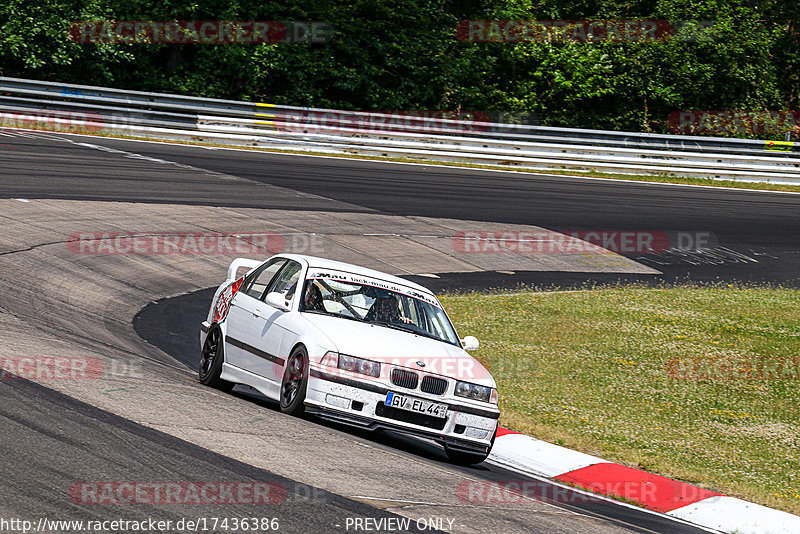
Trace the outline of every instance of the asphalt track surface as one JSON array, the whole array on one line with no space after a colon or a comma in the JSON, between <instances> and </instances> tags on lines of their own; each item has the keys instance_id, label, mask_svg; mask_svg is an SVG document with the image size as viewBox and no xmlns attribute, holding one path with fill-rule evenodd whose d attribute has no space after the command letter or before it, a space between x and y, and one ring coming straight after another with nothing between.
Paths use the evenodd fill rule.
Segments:
<instances>
[{"instance_id":1,"label":"asphalt track surface","mask_svg":"<svg viewBox=\"0 0 800 534\"><path fill-rule=\"evenodd\" d=\"M41 149L43 161L59 162L18 171L13 183L0 183L0 197L33 196L40 198L60 198L165 203L170 202L263 208L375 211L390 214L469 219L497 223L530 224L561 231L632 231L709 236L716 249L709 253L663 251L653 254L626 254L664 274L653 276L630 276L548 272L442 274L440 281L426 280L431 289L472 289L526 285L571 287L594 282L639 281L650 284L682 282L713 283L739 281L797 286L800 280L800 194L792 194L581 179L550 175L459 169L429 165L401 165L369 161L266 153L75 137L82 142L109 149L133 152L137 155L194 167L337 201L341 204L319 202L316 197L276 198L254 193L246 184L212 185L199 178L196 183L173 183L141 172L134 176L109 176L100 151L87 159L70 159L82 148L67 144L31 146L31 150ZM85 167L74 172L61 172L72 165Z\"/></svg>"},{"instance_id":2,"label":"asphalt track surface","mask_svg":"<svg viewBox=\"0 0 800 534\"><path fill-rule=\"evenodd\" d=\"M692 280L756 280L792 284L797 280L796 233L800 196L576 180L557 176L522 175L447 168L218 150L103 139L71 137L84 145L64 142L66 135L0 137L0 155L6 162L0 170L0 198L57 199L185 204L332 211L374 211L397 214L468 218L490 222L533 224L555 229L611 229L712 232L723 247L758 261L688 262L662 259L663 279L686 277ZM197 515L197 509L123 506L95 508L65 498L66 488L80 480L257 480L281 483L292 493L307 493L316 457L300 457L295 478L242 462L72 398L40 384L21 380L2 380L0 418L4 458L21 458L3 463L0 513L3 517L50 516L65 519ZM489 465L459 469L446 464L439 449L421 441L383 435L366 435L311 420L287 420L268 402L246 391L225 397L181 381L193 394L244 412L259 407L272 423L292 429L287 438L301 432L320 436L347 453L357 454L361 447L372 447L370 454L408 461L409 469L458 480L464 477L480 480L519 480L525 477ZM533 510L487 510L483 522L470 525L491 533L493 517L530 532L574 532L588 528L600 532L700 532L695 528L631 508L602 501L576 505L558 504L567 514L555 520ZM205 314L209 290L161 301L139 313L135 328L171 358L190 368L198 318ZM347 517L392 515L377 504L320 489L321 503L289 498L281 505L282 531L345 531L334 527ZM524 283L563 283L556 273L442 275L440 286L457 288ZM208 170L209 175L172 181L164 169L176 164ZM575 283L604 278L594 274L571 273L568 278ZM222 507L202 510L203 515L229 515L236 512ZM126 169L117 150L138 154ZM4 309L16 288L8 286L3 278ZM127 333L109 317L106 326L122 337ZM10 321L25 321L26 314L12 308ZM374 466L365 465L365 478ZM268 191L253 184L273 186Z\"/></svg>"},{"instance_id":3,"label":"asphalt track surface","mask_svg":"<svg viewBox=\"0 0 800 534\"><path fill-rule=\"evenodd\" d=\"M242 517L242 506L250 518L256 505L226 504L190 504L176 509L175 504L154 502L136 506L123 504L95 505L93 496L85 501L77 494L74 502L64 503L63 489L79 484L111 480L159 481L163 480L248 482L269 484L278 502L268 510L281 519L280 532L329 532L336 525L344 525L347 517L362 516L389 518L395 515L265 471L212 452L98 409L27 380L6 380L3 385L0 413L4 434L0 447L4 459L25 457L16 462L4 461L0 469L6 496L9 488L13 488L13 502L3 501L4 518L14 517L104 521L119 518L131 521L145 521L151 518L176 524L183 518ZM263 509L256 512L264 518Z\"/></svg>"}]
</instances>

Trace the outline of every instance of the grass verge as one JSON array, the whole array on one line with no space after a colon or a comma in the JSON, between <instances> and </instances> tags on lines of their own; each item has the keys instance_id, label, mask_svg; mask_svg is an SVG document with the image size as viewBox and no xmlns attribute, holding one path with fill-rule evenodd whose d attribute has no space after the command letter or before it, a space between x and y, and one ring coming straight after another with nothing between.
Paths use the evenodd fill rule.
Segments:
<instances>
[{"instance_id":1,"label":"grass verge","mask_svg":"<svg viewBox=\"0 0 800 534\"><path fill-rule=\"evenodd\" d=\"M652 288L626 286L562 293L471 294L441 298L461 335L475 335L481 339L481 349L474 354L496 377L500 394L501 424L540 439L800 515L800 289L737 286Z\"/></svg>"}]
</instances>

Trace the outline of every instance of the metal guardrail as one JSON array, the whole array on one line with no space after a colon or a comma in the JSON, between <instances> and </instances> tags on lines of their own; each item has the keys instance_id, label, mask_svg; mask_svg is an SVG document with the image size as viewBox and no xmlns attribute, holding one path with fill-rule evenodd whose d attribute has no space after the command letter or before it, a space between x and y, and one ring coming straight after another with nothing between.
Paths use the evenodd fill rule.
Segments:
<instances>
[{"instance_id":1,"label":"metal guardrail","mask_svg":"<svg viewBox=\"0 0 800 534\"><path fill-rule=\"evenodd\" d=\"M536 169L594 170L611 173L653 174L657 173L714 178L767 181L800 184L800 146L790 143L737 139L558 128L351 111L319 109L153 93L0 77L0 126L27 124L25 116L46 129L127 135L322 152L379 155L443 161L462 161Z\"/></svg>"}]
</instances>

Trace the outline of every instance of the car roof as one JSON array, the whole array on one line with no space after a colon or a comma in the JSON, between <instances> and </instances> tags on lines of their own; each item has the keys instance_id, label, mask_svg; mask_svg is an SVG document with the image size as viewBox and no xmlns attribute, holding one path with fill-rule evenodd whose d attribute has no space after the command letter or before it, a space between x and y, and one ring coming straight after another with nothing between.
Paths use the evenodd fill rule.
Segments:
<instances>
[{"instance_id":1,"label":"car roof","mask_svg":"<svg viewBox=\"0 0 800 534\"><path fill-rule=\"evenodd\" d=\"M278 254L277 256L308 262L309 267L316 268L332 269L370 277L393 283L418 290L433 295L433 292L423 286L402 278L378 271L356 265L328 259L313 256L294 254Z\"/></svg>"}]
</instances>

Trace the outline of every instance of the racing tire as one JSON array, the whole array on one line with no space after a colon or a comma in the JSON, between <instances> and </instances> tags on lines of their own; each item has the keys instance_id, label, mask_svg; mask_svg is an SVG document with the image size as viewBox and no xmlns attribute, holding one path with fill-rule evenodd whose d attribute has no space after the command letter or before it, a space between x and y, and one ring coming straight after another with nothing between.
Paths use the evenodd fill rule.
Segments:
<instances>
[{"instance_id":1,"label":"racing tire","mask_svg":"<svg viewBox=\"0 0 800 534\"><path fill-rule=\"evenodd\" d=\"M280 389L280 408L283 413L295 416L302 416L305 410L304 402L308 383L309 361L305 348L301 346L295 349L288 358L285 365L284 373Z\"/></svg>"},{"instance_id":2,"label":"racing tire","mask_svg":"<svg viewBox=\"0 0 800 534\"><path fill-rule=\"evenodd\" d=\"M208 332L202 349L198 372L199 380L202 384L215 388L224 392L230 392L233 388L235 384L222 379L220 377L224 360L224 347L222 329L216 324L211 326Z\"/></svg>"}]
</instances>

